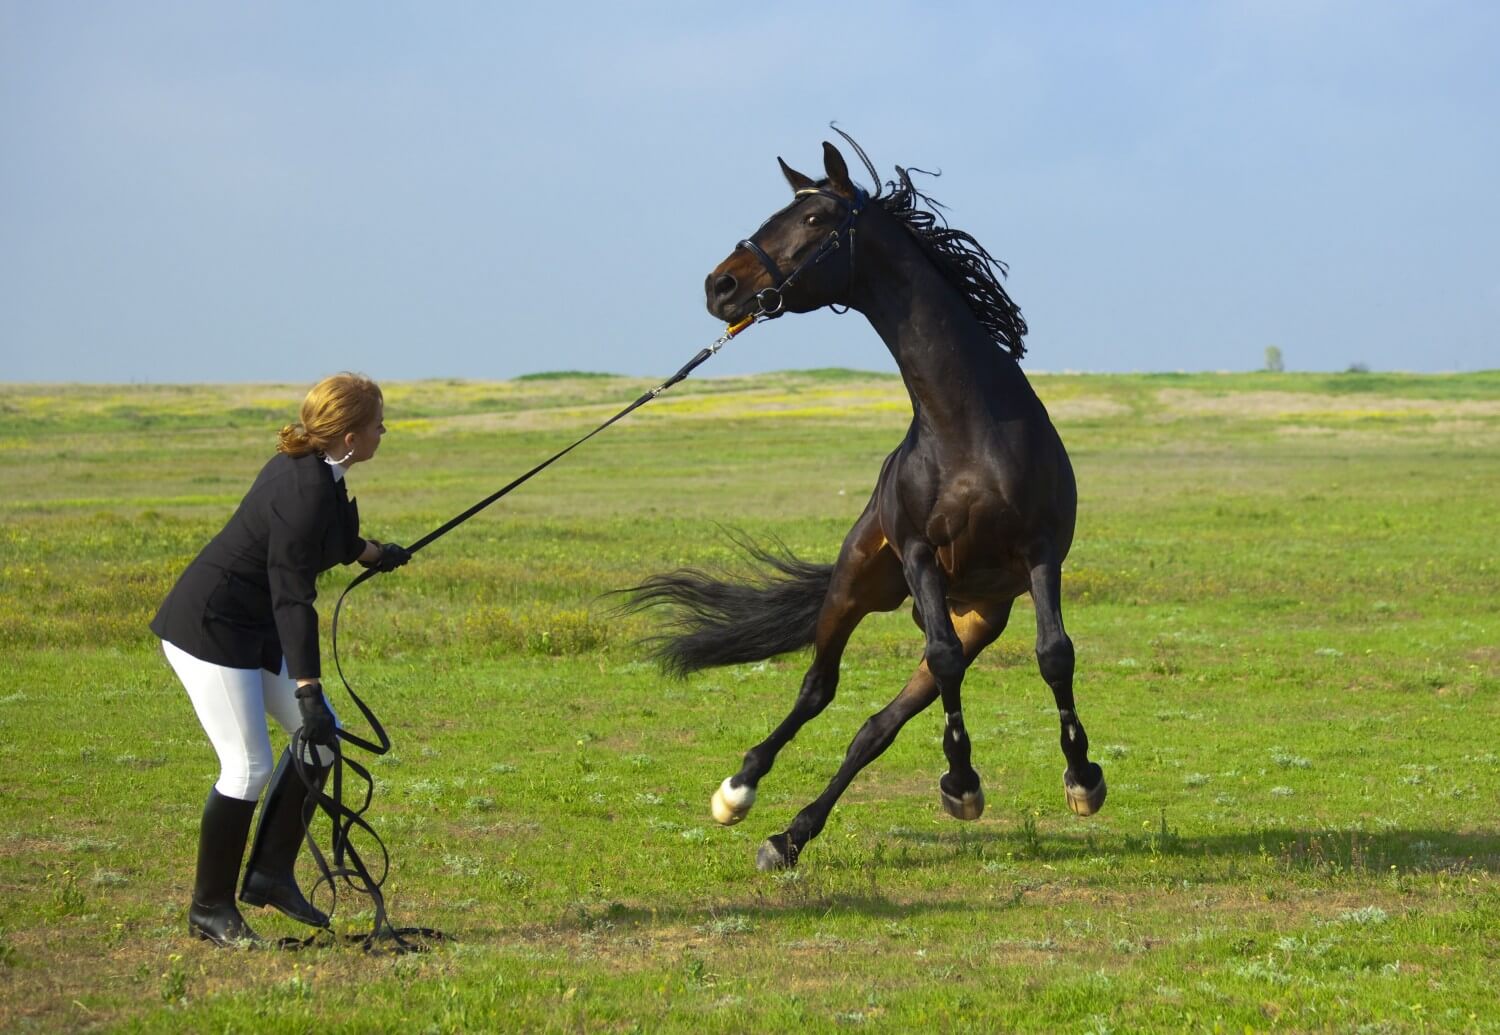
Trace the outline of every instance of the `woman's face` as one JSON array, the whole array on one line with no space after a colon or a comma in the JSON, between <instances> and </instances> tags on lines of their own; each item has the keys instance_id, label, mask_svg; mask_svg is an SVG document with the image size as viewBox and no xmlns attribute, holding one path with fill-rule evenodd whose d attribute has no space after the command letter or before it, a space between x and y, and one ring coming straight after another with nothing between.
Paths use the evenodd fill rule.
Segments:
<instances>
[{"instance_id":1,"label":"woman's face","mask_svg":"<svg viewBox=\"0 0 1500 1035\"><path fill-rule=\"evenodd\" d=\"M345 446L352 454L345 463L347 465L371 459L377 451L386 428L383 423L383 402L378 409L374 420L368 425L345 434Z\"/></svg>"}]
</instances>

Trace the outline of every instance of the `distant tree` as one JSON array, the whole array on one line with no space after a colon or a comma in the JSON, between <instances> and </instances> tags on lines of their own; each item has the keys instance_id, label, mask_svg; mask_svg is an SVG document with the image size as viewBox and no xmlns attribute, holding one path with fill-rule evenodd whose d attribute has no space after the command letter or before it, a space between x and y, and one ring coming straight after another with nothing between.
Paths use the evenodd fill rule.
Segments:
<instances>
[{"instance_id":1,"label":"distant tree","mask_svg":"<svg viewBox=\"0 0 1500 1035\"><path fill-rule=\"evenodd\" d=\"M1362 374L1369 373L1370 369L1366 363L1360 362L1350 363L1345 372L1352 374Z\"/></svg>"},{"instance_id":2,"label":"distant tree","mask_svg":"<svg viewBox=\"0 0 1500 1035\"><path fill-rule=\"evenodd\" d=\"M1281 350L1275 346L1268 346L1265 350L1265 361L1264 368L1267 372L1280 373L1284 371L1284 364Z\"/></svg>"}]
</instances>

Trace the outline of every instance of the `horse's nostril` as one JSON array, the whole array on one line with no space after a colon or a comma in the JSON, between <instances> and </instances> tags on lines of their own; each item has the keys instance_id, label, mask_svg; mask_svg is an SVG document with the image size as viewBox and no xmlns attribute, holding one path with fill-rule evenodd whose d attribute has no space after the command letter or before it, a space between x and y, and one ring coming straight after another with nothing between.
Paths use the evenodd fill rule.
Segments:
<instances>
[{"instance_id":1,"label":"horse's nostril","mask_svg":"<svg viewBox=\"0 0 1500 1035\"><path fill-rule=\"evenodd\" d=\"M719 276L714 282L714 288L716 296L721 298L726 297L732 294L738 286L737 281L732 275L726 273Z\"/></svg>"}]
</instances>

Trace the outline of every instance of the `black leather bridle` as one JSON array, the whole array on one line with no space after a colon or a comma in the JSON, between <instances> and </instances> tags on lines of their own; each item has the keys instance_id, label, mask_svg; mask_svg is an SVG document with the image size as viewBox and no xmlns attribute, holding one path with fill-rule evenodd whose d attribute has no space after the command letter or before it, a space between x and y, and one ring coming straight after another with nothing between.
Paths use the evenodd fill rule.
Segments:
<instances>
[{"instance_id":1,"label":"black leather bridle","mask_svg":"<svg viewBox=\"0 0 1500 1035\"><path fill-rule=\"evenodd\" d=\"M757 316L766 319L775 318L785 311L784 291L805 271L838 250L847 236L849 252L849 278L853 277L856 234L856 221L869 201L868 194L857 186L852 200L828 188L814 187L795 191L795 198L817 195L832 199L844 209L843 219L807 258L800 263L788 274L783 274L774 259L751 238L738 241L738 246L748 251L760 262L772 279L772 286L757 292L755 297L760 310Z\"/></svg>"}]
</instances>

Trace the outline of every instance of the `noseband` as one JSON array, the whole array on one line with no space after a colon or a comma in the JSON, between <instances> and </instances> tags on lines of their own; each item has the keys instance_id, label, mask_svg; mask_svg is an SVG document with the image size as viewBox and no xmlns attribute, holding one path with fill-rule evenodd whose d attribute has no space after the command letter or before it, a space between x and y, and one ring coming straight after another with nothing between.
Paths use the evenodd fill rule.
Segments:
<instances>
[{"instance_id":1,"label":"noseband","mask_svg":"<svg viewBox=\"0 0 1500 1035\"><path fill-rule=\"evenodd\" d=\"M868 202L868 194L856 186L853 201L827 188L815 187L795 191L795 197L821 195L837 202L845 211L841 222L815 250L789 273L784 275L775 261L768 253L751 239L743 239L737 244L756 257L771 277L774 286L758 291L755 297L763 317L770 318L781 315L784 310L783 292L806 270L824 259L840 248L842 238L847 234L850 254L849 273L852 280L856 228L854 224Z\"/></svg>"}]
</instances>

